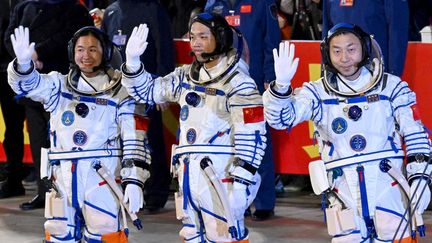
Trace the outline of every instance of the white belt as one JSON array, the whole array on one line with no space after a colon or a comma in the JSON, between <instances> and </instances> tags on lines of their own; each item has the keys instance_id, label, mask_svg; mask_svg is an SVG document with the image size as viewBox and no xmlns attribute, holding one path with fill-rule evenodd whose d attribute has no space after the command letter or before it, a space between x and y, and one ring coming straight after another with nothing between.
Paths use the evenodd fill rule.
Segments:
<instances>
[{"instance_id":1,"label":"white belt","mask_svg":"<svg viewBox=\"0 0 432 243\"><path fill-rule=\"evenodd\" d=\"M176 155L180 156L184 154L224 154L233 155L235 154L235 150L234 146L226 145L217 145L198 144L194 145L177 146L174 151L174 155Z\"/></svg>"},{"instance_id":2,"label":"white belt","mask_svg":"<svg viewBox=\"0 0 432 243\"><path fill-rule=\"evenodd\" d=\"M336 168L346 166L362 163L365 163L373 161L380 160L386 158L403 158L404 156L404 151L399 149L397 153L395 153L395 151L390 149L390 150L375 152L364 154L357 154L353 156L345 158L339 159L334 160L326 162L325 163L326 170L330 170Z\"/></svg>"},{"instance_id":3,"label":"white belt","mask_svg":"<svg viewBox=\"0 0 432 243\"><path fill-rule=\"evenodd\" d=\"M121 157L122 155L122 150L118 149L103 149L99 150L89 150L79 151L57 152L51 152L47 155L50 161L55 160L63 160L82 159L91 158L112 157Z\"/></svg>"}]
</instances>

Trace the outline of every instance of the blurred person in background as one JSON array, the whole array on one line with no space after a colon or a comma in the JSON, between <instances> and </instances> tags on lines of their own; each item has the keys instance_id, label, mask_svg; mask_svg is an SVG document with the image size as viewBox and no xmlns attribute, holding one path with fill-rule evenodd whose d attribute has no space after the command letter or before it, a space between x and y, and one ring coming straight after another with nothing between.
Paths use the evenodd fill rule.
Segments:
<instances>
[{"instance_id":1,"label":"blurred person in background","mask_svg":"<svg viewBox=\"0 0 432 243\"><path fill-rule=\"evenodd\" d=\"M15 56L12 46L10 37L13 33L14 29L21 25L29 28L31 41L36 43L32 57L36 70L46 73L53 71L57 71L66 74L69 68L69 61L67 49L68 42L75 32L83 26L93 25L93 21L90 16L87 9L76 0L27 0L18 4L11 15L10 22L5 35L5 45L10 55ZM24 210L29 210L43 207L45 202L45 193L47 189L41 179L39 179L41 148L49 148L49 113L45 111L43 106L39 103L23 97L19 101L25 106L32 157L35 168L35 172L38 188L38 193L31 201L21 204L20 208Z\"/></svg>"},{"instance_id":2,"label":"blurred person in background","mask_svg":"<svg viewBox=\"0 0 432 243\"><path fill-rule=\"evenodd\" d=\"M10 13L19 1L17 0L10 1L0 1L0 101L3 118L5 126L3 145L6 157L6 163L2 172L3 179L0 183L0 198L6 198L14 196L25 195L25 190L22 183L24 176L23 158L24 154L24 135L23 130L24 126L25 114L24 106L18 104L14 98L15 94L7 83L7 73L6 71L8 63L12 60L12 56L7 52L4 42L5 32L9 24Z\"/></svg>"}]
</instances>

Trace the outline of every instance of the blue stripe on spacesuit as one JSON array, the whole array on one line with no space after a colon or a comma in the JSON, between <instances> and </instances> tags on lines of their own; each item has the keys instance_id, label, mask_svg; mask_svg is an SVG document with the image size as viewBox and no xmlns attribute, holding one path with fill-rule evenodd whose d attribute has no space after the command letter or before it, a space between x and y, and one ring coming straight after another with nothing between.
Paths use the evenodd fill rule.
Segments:
<instances>
[{"instance_id":1,"label":"blue stripe on spacesuit","mask_svg":"<svg viewBox=\"0 0 432 243\"><path fill-rule=\"evenodd\" d=\"M387 149L389 150L383 150L367 153L355 154L355 155L337 159L325 162L326 167L328 167L330 164L335 163L341 160L352 158L355 158L359 156L362 156L374 154L391 151L394 151L391 149ZM349 164L345 164L342 166L332 168L332 170L336 168L354 165L357 164L370 162L375 161L382 159L384 159L379 157L380 158L375 158L368 160L361 160L360 162L356 162ZM392 158L402 158L405 156L397 156L387 157L389 156L385 157L389 159ZM397 150L400 151L401 151L401 149ZM329 171L328 168L327 171Z\"/></svg>"},{"instance_id":2,"label":"blue stripe on spacesuit","mask_svg":"<svg viewBox=\"0 0 432 243\"><path fill-rule=\"evenodd\" d=\"M234 104L230 104L229 107L241 107L256 106L261 106L264 104L260 103L255 104L251 103L247 103L249 104L240 104L238 105Z\"/></svg>"},{"instance_id":3,"label":"blue stripe on spacesuit","mask_svg":"<svg viewBox=\"0 0 432 243\"><path fill-rule=\"evenodd\" d=\"M383 211L389 213L390 213L397 216L401 218L403 218L404 221L408 221L407 220L404 216L404 215L401 214L392 210L390 210L390 209L377 206L376 209L377 210Z\"/></svg>"},{"instance_id":4,"label":"blue stripe on spacesuit","mask_svg":"<svg viewBox=\"0 0 432 243\"><path fill-rule=\"evenodd\" d=\"M360 96L358 97L357 97L342 99L335 98L331 99L326 99L322 100L323 103L327 105L338 105L339 103L343 103L350 104L359 103L368 102L368 97L370 96ZM391 99L387 96L383 95L378 95L379 100L389 100ZM375 99L374 101L376 101Z\"/></svg>"},{"instance_id":5,"label":"blue stripe on spacesuit","mask_svg":"<svg viewBox=\"0 0 432 243\"><path fill-rule=\"evenodd\" d=\"M416 132L414 133L406 134L404 135L405 141L406 142L413 140L414 139L408 140L407 139L407 138L415 135L423 135L423 137L414 138L417 139L422 138L427 139L427 137L425 133L423 132Z\"/></svg>"},{"instance_id":6,"label":"blue stripe on spacesuit","mask_svg":"<svg viewBox=\"0 0 432 243\"><path fill-rule=\"evenodd\" d=\"M117 218L116 215L108 211L103 209L104 208L97 207L96 205L92 204L89 202L84 200L84 204L85 204L97 210L110 216L114 218L114 219Z\"/></svg>"},{"instance_id":7,"label":"blue stripe on spacesuit","mask_svg":"<svg viewBox=\"0 0 432 243\"><path fill-rule=\"evenodd\" d=\"M62 238L54 236L55 235L51 235L49 236L57 240L62 241L72 240L75 238L71 235L70 231L67 236L66 234L66 236ZM51 241L47 241L47 240L44 242L53 242Z\"/></svg>"},{"instance_id":8,"label":"blue stripe on spacesuit","mask_svg":"<svg viewBox=\"0 0 432 243\"><path fill-rule=\"evenodd\" d=\"M404 140L406 144L406 148L407 154L411 154L416 152L413 151L419 151L416 153L429 153L430 147L429 140L426 133L424 131L422 132L418 132L404 135Z\"/></svg>"},{"instance_id":9,"label":"blue stripe on spacesuit","mask_svg":"<svg viewBox=\"0 0 432 243\"><path fill-rule=\"evenodd\" d=\"M401 108L405 107L410 106L416 103L415 101L411 101L411 102L404 104L398 106L394 108L394 111L399 110L397 109Z\"/></svg>"},{"instance_id":10,"label":"blue stripe on spacesuit","mask_svg":"<svg viewBox=\"0 0 432 243\"><path fill-rule=\"evenodd\" d=\"M84 236L84 241L85 239L86 243L105 243L101 240L91 238L89 238L86 236Z\"/></svg>"},{"instance_id":11,"label":"blue stripe on spacesuit","mask_svg":"<svg viewBox=\"0 0 432 243\"><path fill-rule=\"evenodd\" d=\"M233 90L228 94L227 95L228 99L229 98L233 96L237 93L241 91L247 90L249 89L253 91L256 91L256 87L254 86L250 83L242 83ZM241 86L245 86L243 85L249 85L245 87L243 87Z\"/></svg>"},{"instance_id":12,"label":"blue stripe on spacesuit","mask_svg":"<svg viewBox=\"0 0 432 243\"><path fill-rule=\"evenodd\" d=\"M238 94L238 96L245 97L257 96L260 95L259 92L251 92L253 93L245 94Z\"/></svg>"},{"instance_id":13,"label":"blue stripe on spacesuit","mask_svg":"<svg viewBox=\"0 0 432 243\"><path fill-rule=\"evenodd\" d=\"M49 100L45 106L48 111L52 111L55 110L58 105L60 101L61 90L60 89L61 85L60 83L60 79L56 81L58 82L57 86L57 92L51 96ZM54 102L56 104L53 106Z\"/></svg>"},{"instance_id":14,"label":"blue stripe on spacesuit","mask_svg":"<svg viewBox=\"0 0 432 243\"><path fill-rule=\"evenodd\" d=\"M408 86L401 81L399 81L397 85L394 88L390 96L390 100L392 101L400 95L399 93L403 90L406 89L408 89ZM404 85L401 87L399 86Z\"/></svg>"},{"instance_id":15,"label":"blue stripe on spacesuit","mask_svg":"<svg viewBox=\"0 0 432 243\"><path fill-rule=\"evenodd\" d=\"M22 92L23 93L27 94L30 91L35 89L39 86L41 79L41 78L40 74L35 77L38 79L33 78L20 81L19 83L19 87Z\"/></svg>"},{"instance_id":16,"label":"blue stripe on spacesuit","mask_svg":"<svg viewBox=\"0 0 432 243\"><path fill-rule=\"evenodd\" d=\"M309 84L306 84L304 87L312 93L312 94L315 98L317 102L315 104L315 101L312 101L312 106L313 112L312 119L313 121L314 119L315 123L319 123L321 121L322 117L322 109L321 100L319 97L318 92L316 92L315 87L312 86L312 89ZM316 121L316 117L320 114L321 114L321 117L317 120ZM316 106L313 105L316 104Z\"/></svg>"},{"instance_id":17,"label":"blue stripe on spacesuit","mask_svg":"<svg viewBox=\"0 0 432 243\"><path fill-rule=\"evenodd\" d=\"M206 93L206 90L208 90L208 88L204 86L196 85L192 85L183 82L182 84L181 82L181 86L186 89L191 90L197 91L199 92ZM225 95L225 92L219 89L215 89L216 93L216 95L223 96Z\"/></svg>"},{"instance_id":18,"label":"blue stripe on spacesuit","mask_svg":"<svg viewBox=\"0 0 432 243\"><path fill-rule=\"evenodd\" d=\"M189 174L189 160L190 159L187 158L183 159L184 168L183 173L183 183L182 187L183 193L183 209L186 210L187 208L187 203L189 202L192 208L197 212L200 223L199 231L198 234L200 234L196 237L200 236L202 242L206 242L204 240L204 233L203 231L204 225L200 209L193 203L192 197L190 189ZM197 238L195 237L191 237L193 238L185 239L185 241L187 241Z\"/></svg>"},{"instance_id":19,"label":"blue stripe on spacesuit","mask_svg":"<svg viewBox=\"0 0 432 243\"><path fill-rule=\"evenodd\" d=\"M153 95L152 95L154 87L154 82L150 82L151 80L151 76L150 76L146 78L146 79L141 85L137 85L132 87L133 89L133 96L139 101L143 101L143 103L149 103L154 104ZM146 96L145 97L141 95L143 94ZM150 100L149 98L150 96Z\"/></svg>"},{"instance_id":20,"label":"blue stripe on spacesuit","mask_svg":"<svg viewBox=\"0 0 432 243\"><path fill-rule=\"evenodd\" d=\"M225 218L214 213L206 209L201 207L200 210L214 217L215 218L216 218L226 223L227 223L227 219L225 219Z\"/></svg>"},{"instance_id":21,"label":"blue stripe on spacesuit","mask_svg":"<svg viewBox=\"0 0 432 243\"><path fill-rule=\"evenodd\" d=\"M72 160L72 166L71 170L72 174L72 180L71 184L72 188L72 206L75 210L74 221L76 225L74 234L75 240L79 240L82 238L81 227L81 210L79 204L78 199L77 170L77 164L78 166L77 160Z\"/></svg>"},{"instance_id":22,"label":"blue stripe on spacesuit","mask_svg":"<svg viewBox=\"0 0 432 243\"><path fill-rule=\"evenodd\" d=\"M388 136L388 140L390 143L391 147L394 151L396 154L398 151L398 149L394 141L394 138L390 136Z\"/></svg>"},{"instance_id":23,"label":"blue stripe on spacesuit","mask_svg":"<svg viewBox=\"0 0 432 243\"><path fill-rule=\"evenodd\" d=\"M54 217L50 218L47 218L47 220L51 220L62 221L67 221L67 218L65 217Z\"/></svg>"},{"instance_id":24,"label":"blue stripe on spacesuit","mask_svg":"<svg viewBox=\"0 0 432 243\"><path fill-rule=\"evenodd\" d=\"M102 236L102 234L98 234L90 232L88 229L87 224L85 227L87 233L93 236L100 237ZM86 236L83 237L86 238Z\"/></svg>"},{"instance_id":25,"label":"blue stripe on spacesuit","mask_svg":"<svg viewBox=\"0 0 432 243\"><path fill-rule=\"evenodd\" d=\"M69 93L63 92L61 93L63 97L72 100L74 100L86 102L98 104L98 102L99 98L94 97L80 96L75 97L71 94ZM109 105L115 107L117 106L117 103L111 100L107 99L104 100L107 100L107 105Z\"/></svg>"},{"instance_id":26,"label":"blue stripe on spacesuit","mask_svg":"<svg viewBox=\"0 0 432 243\"><path fill-rule=\"evenodd\" d=\"M368 204L368 200L366 188L365 176L364 171L364 167L361 165L359 165L356 170L357 170L360 190L360 195L362 211L362 215L367 227L368 231L368 236L374 232L374 227L372 219L370 217Z\"/></svg>"},{"instance_id":27,"label":"blue stripe on spacesuit","mask_svg":"<svg viewBox=\"0 0 432 243\"><path fill-rule=\"evenodd\" d=\"M288 127L288 129L291 129L292 124L295 119L296 115L296 112L294 108L292 103L290 103L288 107L287 105L287 108L282 108L282 109L279 116L280 122L284 127ZM283 118L287 117L286 118L286 119Z\"/></svg>"},{"instance_id":28,"label":"blue stripe on spacesuit","mask_svg":"<svg viewBox=\"0 0 432 243\"><path fill-rule=\"evenodd\" d=\"M202 240L203 240L202 235L200 235L198 231L197 233L198 233L196 236L189 238L185 238L184 240L185 242L193 240L199 237L201 237ZM205 242L206 241L202 241L201 242Z\"/></svg>"},{"instance_id":29,"label":"blue stripe on spacesuit","mask_svg":"<svg viewBox=\"0 0 432 243\"><path fill-rule=\"evenodd\" d=\"M179 78L179 82L181 82L177 85L175 85L176 83L175 84L175 79L173 76L171 80L172 93L174 97L177 97L178 95L181 91L182 90L181 83L183 83L184 77L184 75L181 75Z\"/></svg>"}]
</instances>

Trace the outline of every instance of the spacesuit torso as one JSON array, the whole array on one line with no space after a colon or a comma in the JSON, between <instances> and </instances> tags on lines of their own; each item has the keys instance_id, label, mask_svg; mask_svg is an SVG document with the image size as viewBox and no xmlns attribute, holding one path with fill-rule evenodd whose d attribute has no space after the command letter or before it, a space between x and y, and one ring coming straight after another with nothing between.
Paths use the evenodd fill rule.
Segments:
<instances>
[{"instance_id":1,"label":"spacesuit torso","mask_svg":"<svg viewBox=\"0 0 432 243\"><path fill-rule=\"evenodd\" d=\"M399 222L399 218L393 215L404 215L405 206L401 199L403 195L401 188L394 186L394 179L379 166L384 161L390 161L394 169L402 173L404 153L402 146L403 140L406 144L407 154L418 153L428 153L430 149L426 134L422 126L413 116L412 106L416 104L415 95L409 88L405 82L390 74L384 74L380 82L374 87L364 94L348 96L342 96L328 90L322 79L312 82L304 83L302 87L294 91L294 95L286 97L270 91L264 94L267 121L274 127L280 129L292 127L303 121L310 120L314 122L321 158L324 162L330 186L337 194L347 208L355 209L355 221L362 238L368 237L371 227L375 227L379 239L391 239L389 227L385 222L394 220ZM360 77L351 83L361 88L368 84L371 79L371 74L367 69L362 68ZM337 76L336 84L340 90L347 89ZM338 205L337 201L333 197L330 201L330 207ZM346 235L350 230L337 233ZM358 238L351 238L354 242ZM336 237L333 242L338 242Z\"/></svg>"},{"instance_id":2,"label":"spacesuit torso","mask_svg":"<svg viewBox=\"0 0 432 243\"><path fill-rule=\"evenodd\" d=\"M223 56L215 67L208 69L196 63L177 68L173 73L161 78L154 79L142 69L136 74L129 74L123 69L124 76L122 82L132 96L140 102L152 104L156 103L173 102L180 104L178 145L174 146L172 154L173 172L178 176L180 189L176 196L177 206L177 217L183 221L184 228L179 233L184 237L186 242L200 242L207 237L210 241L227 242L231 240L226 227L226 221L220 224L222 218L227 216L219 200L215 189L203 170L201 162L205 158L210 159L216 175L226 193L232 190L233 177L240 178L252 183L248 188L250 192L248 200L253 200L259 186L259 175L251 173L233 165L234 159L241 159L255 168L259 166L264 153L265 143L265 125L262 112L262 100L255 83L248 75L243 62L233 63L235 49L227 56ZM243 223L243 207L241 217L236 218L239 222L239 234L242 238L247 236ZM202 227L206 228L204 235ZM202 220L197 219L202 216Z\"/></svg>"},{"instance_id":3,"label":"spacesuit torso","mask_svg":"<svg viewBox=\"0 0 432 243\"><path fill-rule=\"evenodd\" d=\"M103 178L96 172L94 165L101 164L111 177L118 177L121 166L121 161L127 159L149 162L147 157L146 144L146 130L145 107L137 104L127 93L120 83L120 73L116 73L114 80L105 73L92 78L85 78L79 75L73 77L76 73L71 72L69 77L56 72L41 74L33 70L25 74L18 73L13 67L13 61L8 69L10 77L9 82L16 92L43 104L45 109L51 113L50 132L51 147L47 157L52 167L57 193L57 197L64 201L60 215L45 215L48 219L44 226L50 233L52 242L62 241L66 239L73 241L81 238L81 227L85 221L86 228L83 237L100 239L102 235L117 232L121 227L118 218L120 206L118 200L113 194Z\"/></svg>"}]
</instances>

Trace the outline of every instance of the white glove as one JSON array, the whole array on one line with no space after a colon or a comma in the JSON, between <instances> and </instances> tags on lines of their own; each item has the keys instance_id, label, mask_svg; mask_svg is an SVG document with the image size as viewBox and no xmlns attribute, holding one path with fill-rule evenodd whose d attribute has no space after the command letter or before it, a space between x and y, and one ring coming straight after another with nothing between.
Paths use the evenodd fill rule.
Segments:
<instances>
[{"instance_id":1,"label":"white glove","mask_svg":"<svg viewBox=\"0 0 432 243\"><path fill-rule=\"evenodd\" d=\"M429 204L431 199L431 194L429 186L427 184L427 180L423 179L417 179L412 182L412 184L410 188L410 192L412 200L411 204L413 209L415 205L419 201L418 206L415 211L417 214L421 214L425 211ZM426 187L421 197L420 196L421 193L424 187ZM416 191L414 195L414 190L415 190L418 185L418 187Z\"/></svg>"},{"instance_id":2,"label":"white glove","mask_svg":"<svg viewBox=\"0 0 432 243\"><path fill-rule=\"evenodd\" d=\"M27 27L25 28L22 26L17 27L19 28L15 28L14 33L16 34L11 34L11 40L13 48L14 51L19 65L30 66L30 64L34 50L35 43L33 43L29 44L29 30Z\"/></svg>"},{"instance_id":3,"label":"white glove","mask_svg":"<svg viewBox=\"0 0 432 243\"><path fill-rule=\"evenodd\" d=\"M279 54L276 48L273 49L274 65L275 72L276 78L276 91L280 93L286 93L291 85L291 81L297 69L299 61L299 58L295 58L293 61L294 56L295 48L294 44L290 44L288 41L280 42L279 49Z\"/></svg>"},{"instance_id":4,"label":"white glove","mask_svg":"<svg viewBox=\"0 0 432 243\"><path fill-rule=\"evenodd\" d=\"M140 24L139 26L134 27L134 28L130 37L127 44L125 52L126 52L126 66L129 70L133 72L138 70L140 66L141 62L140 61L140 57L144 52L148 44L147 39L148 34L149 30L146 24Z\"/></svg>"},{"instance_id":5,"label":"white glove","mask_svg":"<svg viewBox=\"0 0 432 243\"><path fill-rule=\"evenodd\" d=\"M233 186L232 190L229 190L228 197L229 204L231 208L234 220L242 220L244 217L245 210L246 210L248 206L247 202L246 185L237 182L233 182Z\"/></svg>"},{"instance_id":6,"label":"white glove","mask_svg":"<svg viewBox=\"0 0 432 243\"><path fill-rule=\"evenodd\" d=\"M124 204L129 202L129 212L132 213L137 213L142 206L143 206L143 193L142 188L137 185L133 184L128 184L126 187L123 199Z\"/></svg>"}]
</instances>

